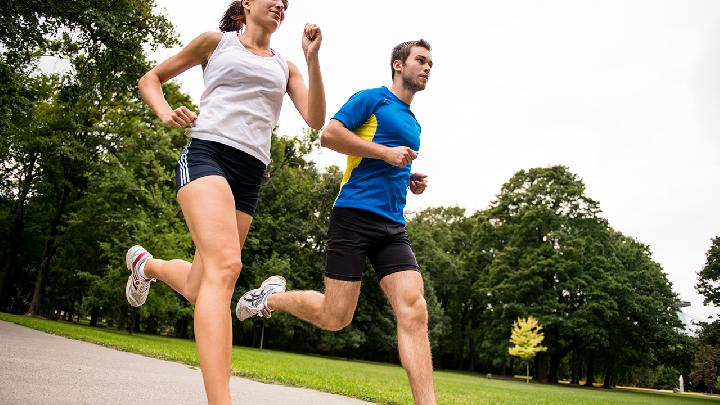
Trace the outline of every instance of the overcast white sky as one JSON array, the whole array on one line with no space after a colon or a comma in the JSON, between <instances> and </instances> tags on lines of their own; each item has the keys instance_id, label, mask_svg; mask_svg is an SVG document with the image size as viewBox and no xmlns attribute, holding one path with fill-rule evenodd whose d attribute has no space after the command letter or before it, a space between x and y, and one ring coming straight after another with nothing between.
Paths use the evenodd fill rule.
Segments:
<instances>
[{"instance_id":1,"label":"overcast white sky","mask_svg":"<svg viewBox=\"0 0 720 405\"><path fill-rule=\"evenodd\" d=\"M692 320L703 320L719 311L702 305L702 297L693 291L697 273L703 266L712 238L720 233L720 0L498 1L443 2L419 0L371 1L292 0L285 21L273 38L272 47L306 71L299 40L305 22L317 23L324 30L321 58L329 118L356 90L390 84L389 55L394 44L423 37L432 43L435 64L427 90L416 95L412 108L423 128L421 153L412 170L429 174L430 184L424 195L407 197L409 210L441 205L460 205L470 213L487 207L505 182L519 169L564 164L585 181L588 196L598 201L612 227L650 246L654 260L662 264L680 298L693 304L683 312ZM184 45L204 31L217 30L218 21L230 1L208 0L201 2L156 0L175 25ZM287 97L280 121L280 132L297 134L305 125ZM198 104L203 85L199 66L177 77L183 88ZM345 157L325 149L313 157L322 168L333 163L344 169ZM158 62L177 52L178 48L153 53Z\"/></svg>"}]
</instances>

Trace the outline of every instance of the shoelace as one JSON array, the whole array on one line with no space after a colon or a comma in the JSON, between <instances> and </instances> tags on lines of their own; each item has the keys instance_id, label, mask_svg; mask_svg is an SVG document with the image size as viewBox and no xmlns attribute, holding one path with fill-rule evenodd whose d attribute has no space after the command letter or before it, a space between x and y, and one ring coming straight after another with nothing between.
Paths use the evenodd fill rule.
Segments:
<instances>
[{"instance_id":1,"label":"shoelace","mask_svg":"<svg viewBox=\"0 0 720 405\"><path fill-rule=\"evenodd\" d=\"M132 284L136 290L143 293L149 289L150 283L154 280L150 279L145 279L133 268L132 275ZM148 259L152 257L151 255Z\"/></svg>"},{"instance_id":2,"label":"shoelace","mask_svg":"<svg viewBox=\"0 0 720 405\"><path fill-rule=\"evenodd\" d=\"M272 311L269 307L267 303L269 296L274 293L278 292L282 289L283 285L279 284L272 283L267 285L265 289L261 293L261 301L259 307L258 305L259 315L261 312L263 317L270 318Z\"/></svg>"}]
</instances>

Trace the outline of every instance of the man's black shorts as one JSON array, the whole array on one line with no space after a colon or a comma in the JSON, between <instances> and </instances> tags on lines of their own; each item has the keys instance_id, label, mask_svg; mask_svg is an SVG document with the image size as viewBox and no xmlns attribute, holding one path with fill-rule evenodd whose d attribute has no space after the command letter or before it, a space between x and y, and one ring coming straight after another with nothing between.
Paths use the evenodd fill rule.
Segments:
<instances>
[{"instance_id":1,"label":"man's black shorts","mask_svg":"<svg viewBox=\"0 0 720 405\"><path fill-rule=\"evenodd\" d=\"M368 257L379 280L388 275L396 272L408 270L419 271L419 267L411 247L405 226L377 214L367 211L353 208L337 207L332 210L328 233L328 244L325 275L329 278L348 281L359 281L365 268L365 258Z\"/></svg>"},{"instance_id":2,"label":"man's black shorts","mask_svg":"<svg viewBox=\"0 0 720 405\"><path fill-rule=\"evenodd\" d=\"M225 177L231 189L234 198L236 210L243 212L253 216L259 199L260 186L265 174L266 165L256 158L238 149L217 142L197 139L191 139L183 151L176 165L176 190L201 177L215 175Z\"/></svg>"}]
</instances>

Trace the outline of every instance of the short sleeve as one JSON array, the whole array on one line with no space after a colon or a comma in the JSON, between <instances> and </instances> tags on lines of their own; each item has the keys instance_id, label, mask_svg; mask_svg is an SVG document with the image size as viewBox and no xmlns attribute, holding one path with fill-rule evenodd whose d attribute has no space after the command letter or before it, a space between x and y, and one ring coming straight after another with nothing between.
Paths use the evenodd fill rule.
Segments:
<instances>
[{"instance_id":1,"label":"short sleeve","mask_svg":"<svg viewBox=\"0 0 720 405\"><path fill-rule=\"evenodd\" d=\"M378 92L373 90L364 90L356 93L348 100L332 118L341 122L349 130L354 131L364 124L374 112L378 104L382 99Z\"/></svg>"}]
</instances>

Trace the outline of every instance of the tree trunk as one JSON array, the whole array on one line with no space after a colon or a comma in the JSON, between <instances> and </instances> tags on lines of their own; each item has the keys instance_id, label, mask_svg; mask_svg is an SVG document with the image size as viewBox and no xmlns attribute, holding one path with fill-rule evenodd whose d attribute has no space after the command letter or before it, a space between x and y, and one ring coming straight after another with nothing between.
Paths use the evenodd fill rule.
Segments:
<instances>
[{"instance_id":1,"label":"tree trunk","mask_svg":"<svg viewBox=\"0 0 720 405\"><path fill-rule=\"evenodd\" d=\"M252 334L252 340L251 347L256 347L258 346L259 336L258 332L259 328L254 325L258 323L254 323L252 329L251 328Z\"/></svg>"},{"instance_id":2,"label":"tree trunk","mask_svg":"<svg viewBox=\"0 0 720 405\"><path fill-rule=\"evenodd\" d=\"M526 363L526 384L529 384L529 360L527 360Z\"/></svg>"},{"instance_id":3,"label":"tree trunk","mask_svg":"<svg viewBox=\"0 0 720 405\"><path fill-rule=\"evenodd\" d=\"M44 285L51 260L55 250L55 235L51 235L50 239L46 243L43 253L43 257L37 275L32 300L29 308L25 315L32 316L39 315L41 310L41 304Z\"/></svg>"},{"instance_id":4,"label":"tree trunk","mask_svg":"<svg viewBox=\"0 0 720 405\"><path fill-rule=\"evenodd\" d=\"M547 382L554 384L558 384L558 373L560 366L561 359L569 352L571 346L563 346L558 344L557 349L551 352L545 352L549 358L549 366L547 374ZM559 342L561 341L559 328L557 324L553 324L549 332L552 334L554 341Z\"/></svg>"},{"instance_id":5,"label":"tree trunk","mask_svg":"<svg viewBox=\"0 0 720 405\"><path fill-rule=\"evenodd\" d=\"M51 224L50 235L46 243L44 248L40 265L36 279L32 301L26 315L31 316L39 315L41 310L42 295L45 281L50 265L50 263L56 251L58 234L58 227L60 223L60 218L62 214L62 207L59 207L57 212Z\"/></svg>"},{"instance_id":6,"label":"tree trunk","mask_svg":"<svg viewBox=\"0 0 720 405\"><path fill-rule=\"evenodd\" d=\"M5 262L0 273L0 306L5 305L9 300L11 293L7 291L12 282L14 270L17 266L19 256L22 244L22 235L24 228L24 213L25 203L30 190L34 176L35 163L37 159L37 153L34 153L29 156L29 162L25 167L25 171L16 206L14 212L11 231L9 235L9 242L7 254L5 257Z\"/></svg>"},{"instance_id":7,"label":"tree trunk","mask_svg":"<svg viewBox=\"0 0 720 405\"><path fill-rule=\"evenodd\" d=\"M462 305L462 309L460 313L460 319L459 323L460 333L460 338L463 345L457 350L453 350L452 363L451 367L456 367L459 369L465 361L465 354L470 352L472 349L470 333L466 329L467 310L465 305ZM473 371L469 364L472 360L468 356L468 371ZM443 306L442 308L447 308L447 306Z\"/></svg>"},{"instance_id":8,"label":"tree trunk","mask_svg":"<svg viewBox=\"0 0 720 405\"><path fill-rule=\"evenodd\" d=\"M95 306L94 305L91 309L90 326L95 327L97 326L97 324L99 316L99 308Z\"/></svg>"},{"instance_id":9,"label":"tree trunk","mask_svg":"<svg viewBox=\"0 0 720 405\"><path fill-rule=\"evenodd\" d=\"M130 325L129 330L128 329L129 334L133 334L135 332L138 325L137 324L138 319L139 309L134 309L133 311L132 309L131 321Z\"/></svg>"},{"instance_id":10,"label":"tree trunk","mask_svg":"<svg viewBox=\"0 0 720 405\"><path fill-rule=\"evenodd\" d=\"M537 361L536 362L537 367L535 373L538 382L548 382L549 371L548 366L548 356L546 352L540 352L536 357Z\"/></svg>"},{"instance_id":11,"label":"tree trunk","mask_svg":"<svg viewBox=\"0 0 720 405\"><path fill-rule=\"evenodd\" d=\"M589 387L593 387L594 378L595 378L594 372L594 368L595 356L594 352L590 352L588 355L587 366L587 370L586 381L584 385Z\"/></svg>"},{"instance_id":12,"label":"tree trunk","mask_svg":"<svg viewBox=\"0 0 720 405\"><path fill-rule=\"evenodd\" d=\"M469 347L468 354L468 371L472 372L473 371L475 370L475 362L476 358L475 345L475 341L472 335L472 333L469 333L468 340Z\"/></svg>"},{"instance_id":13,"label":"tree trunk","mask_svg":"<svg viewBox=\"0 0 720 405\"><path fill-rule=\"evenodd\" d=\"M606 368L605 373L604 379L603 388L609 389L613 387L614 384L613 379L613 369L612 365L611 365Z\"/></svg>"},{"instance_id":14,"label":"tree trunk","mask_svg":"<svg viewBox=\"0 0 720 405\"><path fill-rule=\"evenodd\" d=\"M180 338L187 339L188 337L188 320L189 320L187 316L183 316L176 321L175 330L175 337Z\"/></svg>"},{"instance_id":15,"label":"tree trunk","mask_svg":"<svg viewBox=\"0 0 720 405\"><path fill-rule=\"evenodd\" d=\"M260 340L259 349L261 350L263 349L264 341L264 340L265 323L263 320L262 325Z\"/></svg>"},{"instance_id":16,"label":"tree trunk","mask_svg":"<svg viewBox=\"0 0 720 405\"><path fill-rule=\"evenodd\" d=\"M157 322L156 318L151 316L146 320L145 327L145 332L143 333L152 334L157 334Z\"/></svg>"},{"instance_id":17,"label":"tree trunk","mask_svg":"<svg viewBox=\"0 0 720 405\"><path fill-rule=\"evenodd\" d=\"M30 307L26 314L31 316L40 314L41 309L42 293L44 288L44 284L50 265L50 263L57 249L57 241L59 238L58 228L59 228L64 211L67 195L70 191L67 185L62 185L58 191L57 209L50 225L50 235L47 241L42 255L41 262L37 277L32 300Z\"/></svg>"},{"instance_id":18,"label":"tree trunk","mask_svg":"<svg viewBox=\"0 0 720 405\"><path fill-rule=\"evenodd\" d=\"M550 353L550 365L548 373L548 382L554 384L558 383L558 371L560 364L560 353Z\"/></svg>"},{"instance_id":19,"label":"tree trunk","mask_svg":"<svg viewBox=\"0 0 720 405\"><path fill-rule=\"evenodd\" d=\"M117 316L115 321L117 330L122 331L127 330L128 324L127 325L128 313L128 307L124 305L121 305L117 312L116 311Z\"/></svg>"},{"instance_id":20,"label":"tree trunk","mask_svg":"<svg viewBox=\"0 0 720 405\"><path fill-rule=\"evenodd\" d=\"M571 384L575 384L575 385L579 384L579 381L581 373L582 366L578 356L576 350L573 350L572 354L571 367Z\"/></svg>"}]
</instances>

